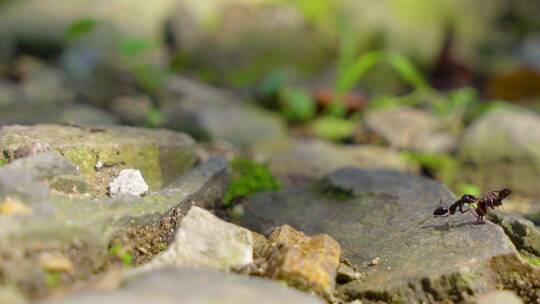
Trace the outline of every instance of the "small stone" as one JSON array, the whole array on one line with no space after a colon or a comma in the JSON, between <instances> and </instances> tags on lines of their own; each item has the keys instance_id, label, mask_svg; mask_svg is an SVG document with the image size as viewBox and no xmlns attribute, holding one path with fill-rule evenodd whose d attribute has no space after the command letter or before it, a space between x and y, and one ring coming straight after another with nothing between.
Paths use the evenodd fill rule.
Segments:
<instances>
[{"instance_id":1,"label":"small stone","mask_svg":"<svg viewBox=\"0 0 540 304\"><path fill-rule=\"evenodd\" d=\"M46 152L51 151L51 147L49 144L40 142L32 142L32 143L22 146L16 149L14 153L14 157L15 159L27 157L37 155L37 154Z\"/></svg>"},{"instance_id":2,"label":"small stone","mask_svg":"<svg viewBox=\"0 0 540 304\"><path fill-rule=\"evenodd\" d=\"M331 295L335 287L335 281L341 250L340 245L328 235L323 234L310 237L301 232L295 230L291 227L287 225L283 225L273 231L268 239L270 243L267 249L267 260L268 266L264 276L279 280L283 280L289 285L305 291L312 291L325 296Z\"/></svg>"},{"instance_id":3,"label":"small stone","mask_svg":"<svg viewBox=\"0 0 540 304\"><path fill-rule=\"evenodd\" d=\"M103 288L98 287L101 291L89 290L72 293L61 299L55 300L54 303L61 304L97 303L104 304L144 304L148 303L217 304L229 303L240 304L299 304L325 304L323 300L315 296L290 288L285 287L278 282L260 278L206 269L180 268L173 267L141 273L118 282L118 274L113 273L111 282L106 284ZM119 289L110 290L116 287Z\"/></svg>"},{"instance_id":4,"label":"small stone","mask_svg":"<svg viewBox=\"0 0 540 304\"><path fill-rule=\"evenodd\" d=\"M343 263L340 263L339 268L338 266L336 280L339 283L346 283L360 278L360 274L357 272L351 267Z\"/></svg>"},{"instance_id":5,"label":"small stone","mask_svg":"<svg viewBox=\"0 0 540 304\"><path fill-rule=\"evenodd\" d=\"M117 178L112 181L109 185L109 192L110 196L117 196L123 194L129 194L137 196L142 196L148 193L148 186L144 180L140 171L132 169L123 169L119 174Z\"/></svg>"},{"instance_id":6,"label":"small stone","mask_svg":"<svg viewBox=\"0 0 540 304\"><path fill-rule=\"evenodd\" d=\"M372 259L368 265L370 266L374 266L379 264L380 262L380 258L378 257L374 257L376 258Z\"/></svg>"},{"instance_id":7,"label":"small stone","mask_svg":"<svg viewBox=\"0 0 540 304\"><path fill-rule=\"evenodd\" d=\"M514 292L506 290L497 290L481 294L475 297L473 300L466 303L475 304L523 304L523 302Z\"/></svg>"},{"instance_id":8,"label":"small stone","mask_svg":"<svg viewBox=\"0 0 540 304\"><path fill-rule=\"evenodd\" d=\"M415 151L433 153L442 153L450 151L455 147L456 138L446 129L443 122L431 113L413 108L409 107L399 107L397 108L376 110L368 112L365 116L364 123L369 133L373 133L381 137L387 141L389 145L393 147L402 148Z\"/></svg>"},{"instance_id":9,"label":"small stone","mask_svg":"<svg viewBox=\"0 0 540 304\"><path fill-rule=\"evenodd\" d=\"M102 161L97 161L95 167L96 171L100 171L103 167L104 165Z\"/></svg>"},{"instance_id":10,"label":"small stone","mask_svg":"<svg viewBox=\"0 0 540 304\"><path fill-rule=\"evenodd\" d=\"M147 265L142 268L147 269L160 268L164 266L186 266L198 268L209 268L226 270L251 264L253 263L253 236L251 231L233 224L223 221L208 211L194 205L183 219L173 241L167 251L156 257Z\"/></svg>"},{"instance_id":11,"label":"small stone","mask_svg":"<svg viewBox=\"0 0 540 304\"><path fill-rule=\"evenodd\" d=\"M20 201L16 199L14 199L10 197L6 197L2 203L0 203L0 214L4 215L13 216L19 215L22 216L28 216L32 214L33 213L33 209Z\"/></svg>"},{"instance_id":12,"label":"small stone","mask_svg":"<svg viewBox=\"0 0 540 304\"><path fill-rule=\"evenodd\" d=\"M39 258L39 263L42 268L46 271L53 272L72 272L74 269L73 264L69 258L62 254L58 253L53 254L49 253L42 253Z\"/></svg>"}]
</instances>

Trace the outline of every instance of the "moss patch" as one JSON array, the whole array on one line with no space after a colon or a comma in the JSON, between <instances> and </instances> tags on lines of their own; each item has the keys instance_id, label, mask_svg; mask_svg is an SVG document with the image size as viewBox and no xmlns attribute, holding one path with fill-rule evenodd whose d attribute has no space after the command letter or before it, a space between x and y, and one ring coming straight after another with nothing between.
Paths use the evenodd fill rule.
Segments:
<instances>
[{"instance_id":1,"label":"moss patch","mask_svg":"<svg viewBox=\"0 0 540 304\"><path fill-rule=\"evenodd\" d=\"M224 197L224 202L226 205L231 203L235 198L252 194L259 191L268 190L275 190L280 188L280 182L274 177L266 166L257 163L248 159L238 158L231 161L230 165L232 169L232 178L230 184Z\"/></svg>"},{"instance_id":2,"label":"moss patch","mask_svg":"<svg viewBox=\"0 0 540 304\"><path fill-rule=\"evenodd\" d=\"M81 172L92 187L94 194L105 195L108 185L120 170L127 168L140 170L151 191L158 190L190 168L195 162L195 142L187 135L166 130L155 130L125 127L87 128L72 126L48 125L38 125L34 126L16 126L4 127L0 132L0 147L2 147L2 156L4 160L10 160L15 158L17 149L36 142L47 144L55 151L61 154L79 167Z\"/></svg>"}]
</instances>

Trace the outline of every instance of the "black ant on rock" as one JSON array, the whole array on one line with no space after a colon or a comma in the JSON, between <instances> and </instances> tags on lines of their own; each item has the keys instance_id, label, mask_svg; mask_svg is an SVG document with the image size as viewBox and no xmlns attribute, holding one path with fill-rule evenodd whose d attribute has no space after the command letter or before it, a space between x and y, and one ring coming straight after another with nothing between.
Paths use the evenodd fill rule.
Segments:
<instances>
[{"instance_id":1,"label":"black ant on rock","mask_svg":"<svg viewBox=\"0 0 540 304\"><path fill-rule=\"evenodd\" d=\"M494 209L497 207L502 206L502 201L509 196L513 192L508 188L501 189L503 190L489 192L487 195L482 198L478 198L472 195L467 194L463 196L449 207L440 205L432 214L436 217L447 217L455 214L458 209L462 213L471 212L476 216L478 225L484 223L483 217L489 212L489 208Z\"/></svg>"}]
</instances>

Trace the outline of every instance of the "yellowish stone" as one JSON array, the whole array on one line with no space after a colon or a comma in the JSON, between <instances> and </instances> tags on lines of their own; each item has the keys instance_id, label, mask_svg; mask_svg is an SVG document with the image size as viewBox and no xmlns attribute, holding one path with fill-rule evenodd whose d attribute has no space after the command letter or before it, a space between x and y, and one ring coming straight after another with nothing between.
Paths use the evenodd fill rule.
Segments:
<instances>
[{"instance_id":1,"label":"yellowish stone","mask_svg":"<svg viewBox=\"0 0 540 304\"><path fill-rule=\"evenodd\" d=\"M27 216L32 214L33 212L32 208L31 208L25 204L18 200L10 197L6 197L0 204L0 214L5 215L18 215Z\"/></svg>"}]
</instances>

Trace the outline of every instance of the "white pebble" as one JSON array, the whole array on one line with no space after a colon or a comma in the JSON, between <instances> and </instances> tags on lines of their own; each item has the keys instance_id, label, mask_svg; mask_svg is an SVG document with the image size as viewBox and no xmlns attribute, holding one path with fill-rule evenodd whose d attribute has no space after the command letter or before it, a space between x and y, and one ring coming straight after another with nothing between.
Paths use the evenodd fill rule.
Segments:
<instances>
[{"instance_id":1,"label":"white pebble","mask_svg":"<svg viewBox=\"0 0 540 304\"><path fill-rule=\"evenodd\" d=\"M123 194L129 194L133 195L142 196L148 192L148 186L144 180L140 171L132 169L123 169L119 174L109 185L109 192L110 196L117 196Z\"/></svg>"}]
</instances>

